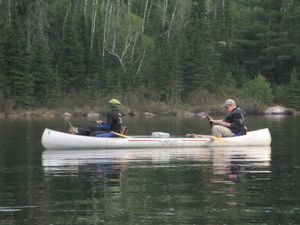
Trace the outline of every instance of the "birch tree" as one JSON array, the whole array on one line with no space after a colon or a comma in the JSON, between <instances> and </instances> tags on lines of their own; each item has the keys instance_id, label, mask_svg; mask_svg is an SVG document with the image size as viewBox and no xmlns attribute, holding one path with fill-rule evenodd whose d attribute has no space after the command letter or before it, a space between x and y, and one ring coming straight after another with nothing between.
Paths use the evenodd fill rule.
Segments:
<instances>
[{"instance_id":1,"label":"birch tree","mask_svg":"<svg viewBox=\"0 0 300 225\"><path fill-rule=\"evenodd\" d=\"M136 72L139 72L141 67L150 42L143 34L144 30L144 22L142 18L132 13L130 0L127 5L119 0L115 1L116 2L110 1L106 2L105 12L102 14L105 14L105 18L103 35L103 55L104 57L105 51L116 58L125 73L127 70L128 64L135 65Z\"/></svg>"},{"instance_id":2,"label":"birch tree","mask_svg":"<svg viewBox=\"0 0 300 225\"><path fill-rule=\"evenodd\" d=\"M98 0L93 0L92 16L91 23L91 28L90 45L90 53L93 50L94 40L96 25L97 16L98 6Z\"/></svg>"}]
</instances>

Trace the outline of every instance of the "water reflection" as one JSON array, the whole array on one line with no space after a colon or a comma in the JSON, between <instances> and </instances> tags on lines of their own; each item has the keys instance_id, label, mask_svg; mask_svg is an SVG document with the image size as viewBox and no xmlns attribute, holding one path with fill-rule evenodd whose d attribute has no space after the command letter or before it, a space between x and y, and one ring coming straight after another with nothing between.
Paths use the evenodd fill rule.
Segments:
<instances>
[{"instance_id":1,"label":"water reflection","mask_svg":"<svg viewBox=\"0 0 300 225\"><path fill-rule=\"evenodd\" d=\"M47 185L50 191L46 200L50 206L46 208L45 215L60 215L60 208L68 208L75 211L74 218L83 222L82 224L98 223L94 221L114 220L118 224L138 224L138 221L149 221L143 224L153 224L158 221L178 222L179 216L182 224L210 224L207 219L218 211L219 215L224 214L227 222L233 222L233 212L240 206L242 214L248 210L245 206L250 201L261 199L254 196L255 190L248 190L244 187L250 186L261 179L267 179L270 172L270 161L271 147L242 147L238 148L205 148L165 149L91 150L74 151L66 150L45 150L42 155L42 163ZM204 223L198 223L200 218ZM255 216L260 219L260 214ZM70 196L70 202L66 196ZM90 209L83 212L82 209Z\"/></svg>"},{"instance_id":2,"label":"water reflection","mask_svg":"<svg viewBox=\"0 0 300 225\"><path fill-rule=\"evenodd\" d=\"M95 164L100 166L101 170L113 170L119 167L117 165L125 164L137 167L141 166L143 167L148 166L152 167L175 166L169 162L173 162L185 160L202 163L212 163L213 170L214 174L222 174L235 173L239 179L240 178L242 169L245 172L246 167L253 172L255 172L255 168L269 167L271 151L270 145L266 147L254 147L208 148L186 148L182 149L178 148L150 149L142 149L98 150L47 150L42 153L42 163L46 174L56 173L56 172L69 170L70 171L76 171L83 165Z\"/></svg>"},{"instance_id":3,"label":"water reflection","mask_svg":"<svg viewBox=\"0 0 300 225\"><path fill-rule=\"evenodd\" d=\"M220 195L224 200L224 204L231 206L238 206L242 195L247 192L243 188L243 184L239 184L243 179L244 183L255 182L259 182L260 179L270 179L269 176L270 170L269 165L270 167L271 147L258 147L253 148L249 148L233 148L227 149L223 148L215 149L212 153L212 161L213 175L210 179L210 183L214 186L213 191L216 195Z\"/></svg>"},{"instance_id":4,"label":"water reflection","mask_svg":"<svg viewBox=\"0 0 300 225\"><path fill-rule=\"evenodd\" d=\"M224 148L214 149L212 152L212 161L215 174L231 174L238 179L240 179L243 173L248 172L270 172L264 170L268 167L270 163L271 151L271 147L269 146L267 147L254 147Z\"/></svg>"}]
</instances>

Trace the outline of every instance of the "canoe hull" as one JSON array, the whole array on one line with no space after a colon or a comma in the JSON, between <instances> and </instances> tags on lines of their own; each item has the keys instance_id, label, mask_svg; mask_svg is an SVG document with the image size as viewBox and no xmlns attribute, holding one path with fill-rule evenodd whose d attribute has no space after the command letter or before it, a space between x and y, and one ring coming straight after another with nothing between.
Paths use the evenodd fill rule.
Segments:
<instances>
[{"instance_id":1,"label":"canoe hull","mask_svg":"<svg viewBox=\"0 0 300 225\"><path fill-rule=\"evenodd\" d=\"M42 138L42 145L47 149L120 149L143 148L170 148L213 147L221 147L244 146L267 146L271 144L271 136L269 131L267 128L259 130L248 132L247 135L227 138L211 138L210 136L198 138L177 137L159 138L148 136L142 136L126 138L101 138L85 136L75 135L53 130L46 128L43 133Z\"/></svg>"}]
</instances>

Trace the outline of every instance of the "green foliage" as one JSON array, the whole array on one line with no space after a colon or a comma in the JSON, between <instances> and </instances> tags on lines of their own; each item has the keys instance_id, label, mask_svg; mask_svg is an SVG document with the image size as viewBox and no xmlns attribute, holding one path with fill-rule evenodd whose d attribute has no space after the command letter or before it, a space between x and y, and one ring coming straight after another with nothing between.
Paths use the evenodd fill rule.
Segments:
<instances>
[{"instance_id":1,"label":"green foliage","mask_svg":"<svg viewBox=\"0 0 300 225\"><path fill-rule=\"evenodd\" d=\"M60 80L61 87L69 91L78 91L82 88L86 88L86 80L84 74L84 70L83 57L84 53L83 48L83 43L80 42L81 33L79 33L83 30L79 26L80 18L77 10L76 3L71 3L70 11L67 18L65 18L64 31L62 38L62 42L60 48L60 55L59 60L57 64L58 76Z\"/></svg>"},{"instance_id":2,"label":"green foliage","mask_svg":"<svg viewBox=\"0 0 300 225\"><path fill-rule=\"evenodd\" d=\"M155 93L143 91L143 99L151 101L159 101L172 105L186 103L211 101L210 94L213 98L238 97L238 88L243 87L240 94L244 98L250 98L258 103L270 103L273 98L271 85L276 88L275 100L297 107L297 83L300 78L290 78L293 69L300 71L300 1L258 0L207 1L199 0L173 1L103 1L53 0L51 1L11 1L10 9L4 0L0 5L1 16L0 23L0 96L15 104L15 107L42 106L64 104L63 96L68 93L94 97L115 94L126 97L126 93L140 93L142 89L148 89Z\"/></svg>"},{"instance_id":3,"label":"green foliage","mask_svg":"<svg viewBox=\"0 0 300 225\"><path fill-rule=\"evenodd\" d=\"M287 85L276 85L271 88L273 88L274 96L274 101L277 103L285 103L287 100L287 96L288 90Z\"/></svg>"},{"instance_id":4,"label":"green foliage","mask_svg":"<svg viewBox=\"0 0 300 225\"><path fill-rule=\"evenodd\" d=\"M254 80L251 80L245 83L242 88L239 96L245 99L253 99L256 104L263 104L261 103L269 104L273 99L272 88L270 87L270 83L266 81L265 77L263 75L259 74L260 75L256 76Z\"/></svg>"},{"instance_id":5,"label":"green foliage","mask_svg":"<svg viewBox=\"0 0 300 225\"><path fill-rule=\"evenodd\" d=\"M4 70L4 63L3 50L1 40L0 41L0 98L4 93L3 94L5 85L4 81L5 83Z\"/></svg>"},{"instance_id":6,"label":"green foliage","mask_svg":"<svg viewBox=\"0 0 300 225\"><path fill-rule=\"evenodd\" d=\"M5 72L5 97L12 100L17 108L22 107L27 107L32 105L33 101L33 85L34 79L32 75L29 71L29 57L25 49L25 44L22 35L21 21L17 17L12 22L11 27L7 30L7 34L6 38L4 45L4 64Z\"/></svg>"},{"instance_id":7,"label":"green foliage","mask_svg":"<svg viewBox=\"0 0 300 225\"><path fill-rule=\"evenodd\" d=\"M300 109L300 81L298 77L297 76L296 71L294 71L289 82L287 86L287 100L286 105L291 108Z\"/></svg>"},{"instance_id":8,"label":"green foliage","mask_svg":"<svg viewBox=\"0 0 300 225\"><path fill-rule=\"evenodd\" d=\"M234 49L241 65L247 70L250 75L254 76L260 72L264 74L268 80L278 84L283 83L287 83L289 79L289 75L294 67L295 66L300 66L296 59L299 52L299 41L295 37L299 36L299 21L299 16L300 10L298 0L288 4L284 1L272 0L266 0L262 1L258 0L239 1L245 13L246 20L242 26L238 28L240 36L231 40L234 44Z\"/></svg>"},{"instance_id":9,"label":"green foliage","mask_svg":"<svg viewBox=\"0 0 300 225\"><path fill-rule=\"evenodd\" d=\"M37 105L42 105L46 98L47 99L51 98L54 88L55 83L54 82L54 76L50 62L51 62L49 54L48 44L44 38L43 40L40 36L40 38L37 38L35 44L33 48L33 55L32 57L30 73L34 76L34 93L36 104Z\"/></svg>"},{"instance_id":10,"label":"green foliage","mask_svg":"<svg viewBox=\"0 0 300 225\"><path fill-rule=\"evenodd\" d=\"M187 97L196 90L203 88L207 89L210 85L213 78L209 72L211 67L215 66L218 62L216 58L212 42L213 40L209 38L208 34L209 30L208 22L206 16L205 6L205 2L200 0L193 0L192 3L193 3L189 18L191 22L188 26L185 27L183 36L182 41L182 64L183 72L184 92L183 96Z\"/></svg>"}]
</instances>

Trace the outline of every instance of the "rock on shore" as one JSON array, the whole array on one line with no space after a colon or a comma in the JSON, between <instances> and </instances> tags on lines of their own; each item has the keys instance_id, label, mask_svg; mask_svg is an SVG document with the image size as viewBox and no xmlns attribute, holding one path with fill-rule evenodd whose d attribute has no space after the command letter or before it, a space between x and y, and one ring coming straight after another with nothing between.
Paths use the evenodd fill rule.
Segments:
<instances>
[{"instance_id":1,"label":"rock on shore","mask_svg":"<svg viewBox=\"0 0 300 225\"><path fill-rule=\"evenodd\" d=\"M266 115L294 115L295 113L293 109L290 109L283 106L273 106L275 107L270 107L265 110L264 113Z\"/></svg>"}]
</instances>

